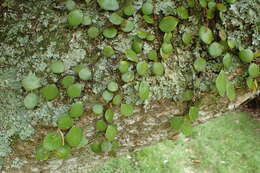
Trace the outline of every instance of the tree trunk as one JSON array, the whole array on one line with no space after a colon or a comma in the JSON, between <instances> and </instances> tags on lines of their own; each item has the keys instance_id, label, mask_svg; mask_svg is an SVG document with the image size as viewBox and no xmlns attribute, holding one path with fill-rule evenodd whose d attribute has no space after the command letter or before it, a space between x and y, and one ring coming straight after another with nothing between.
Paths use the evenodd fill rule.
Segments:
<instances>
[{"instance_id":1,"label":"tree trunk","mask_svg":"<svg viewBox=\"0 0 260 173\"><path fill-rule=\"evenodd\" d=\"M107 153L97 154L91 151L89 145L95 142L104 140L104 136L97 135L95 124L99 118L91 112L91 105L96 102L104 102L100 97L100 93L105 90L108 82L115 79L122 86L119 94L124 95L124 103L136 103L134 115L128 117L120 116L119 106L113 106L113 110L116 112L113 124L117 125L118 135L116 139L120 145L115 151L116 157L121 156L129 152L135 152L146 146L154 144L167 139L172 139L178 132L172 129L169 122L174 115L186 115L189 106L196 104L200 105L199 117L194 126L221 115L225 112L234 110L243 103L259 95L259 89L254 91L247 89L245 81L247 64L241 64L237 55L239 50L229 50L235 58L234 65L231 70L227 70L229 78L236 84L236 100L230 101L225 97L220 97L214 88L215 78L222 68L222 59L211 59L207 54L207 46L201 43L197 35L199 27L203 25L209 26L213 31L217 40L227 37L226 39L237 40L237 47L248 47L255 51L259 51L259 36L257 28L257 20L259 16L259 4L254 0L242 0L231 5L227 3L228 9L223 18L218 13L213 20L206 19L205 14L200 11L207 12L196 3L197 8L190 8L190 20L182 21L178 30L173 31L174 39L173 44L176 49L173 55L163 63L165 67L165 75L161 77L150 76L146 77L137 76L134 82L124 84L120 79L120 75L117 70L118 59L123 59L125 49L129 47L131 41L137 30L127 33L119 32L118 38L113 40L105 39L90 39L85 35L89 26L81 26L77 28L68 28L66 20L67 12L63 2L52 0L39 1L34 0L22 1L16 0L6 1L0 1L0 37L1 41L0 46L0 97L1 101L0 116L0 169L4 173L29 172L54 173L84 173L90 171L106 161L114 158ZM50 73L48 66L53 59L59 59L64 62L66 73L74 75L72 68L79 64L86 64L93 69L93 80L89 82L80 82L85 85L83 95L79 100L86 103L84 115L75 123L84 129L84 134L89 142L87 146L73 150L71 158L63 160L51 159L44 161L36 161L34 156L36 147L41 143L43 138L48 132L57 130L56 121L59 114L69 109L69 105L73 102L65 97L63 89L59 99L47 103L42 100L37 109L28 111L23 107L23 99L27 93L22 87L20 81L31 71L41 78L43 86L49 83L58 83L62 77ZM111 26L106 20L107 12L101 11L98 5L92 0L87 7L83 1L77 1L78 7L84 11L89 13L95 26L104 27ZM154 0L155 10L154 18L157 26L162 16L173 15L179 3L170 0L160 1ZM144 45L157 50L162 42L163 34L158 28L136 22L136 26L141 27L154 34L156 38L154 42L148 42ZM136 85L142 81L147 81L151 86L151 96L144 104L136 96ZM197 73L193 68L194 57L202 56L208 57L208 63L206 72ZM193 44L189 46L183 45L181 35L185 32L184 26L190 30L196 37ZM116 57L104 58L100 52L105 45L113 45L116 52ZM192 90L194 96L188 101L182 101L183 93L188 90ZM135 8L140 9L143 0L134 2ZM136 14L132 19L137 20L140 16ZM112 103L105 106L110 108ZM143 50L147 53L151 49ZM199 86L195 87L199 80ZM146 56L142 52L141 56Z\"/></svg>"}]
</instances>

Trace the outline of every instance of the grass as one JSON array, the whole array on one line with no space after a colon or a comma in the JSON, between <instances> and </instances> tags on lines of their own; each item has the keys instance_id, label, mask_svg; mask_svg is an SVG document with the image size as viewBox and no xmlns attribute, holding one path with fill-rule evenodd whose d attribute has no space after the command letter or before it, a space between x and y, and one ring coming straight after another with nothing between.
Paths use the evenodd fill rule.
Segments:
<instances>
[{"instance_id":1,"label":"grass","mask_svg":"<svg viewBox=\"0 0 260 173\"><path fill-rule=\"evenodd\" d=\"M260 127L260 123L251 119L246 113L228 113L223 116L198 126L194 128L194 132L190 138L185 138L182 134L176 141L165 141L154 146L147 147L138 152L129 154L127 156L115 159L106 163L101 167L98 168L91 173L260 173L260 135L259 131Z\"/></svg>"}]
</instances>

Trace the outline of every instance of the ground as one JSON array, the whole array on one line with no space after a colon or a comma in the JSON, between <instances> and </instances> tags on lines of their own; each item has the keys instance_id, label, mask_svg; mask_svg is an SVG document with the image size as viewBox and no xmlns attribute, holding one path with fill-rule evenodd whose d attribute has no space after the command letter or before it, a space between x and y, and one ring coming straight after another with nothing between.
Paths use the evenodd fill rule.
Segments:
<instances>
[{"instance_id":1,"label":"ground","mask_svg":"<svg viewBox=\"0 0 260 173\"><path fill-rule=\"evenodd\" d=\"M260 123L252 118L246 113L227 113L223 116L198 126L194 130L194 134L190 138L180 135L177 140L169 140L144 149L139 152L133 153L115 160L108 162L94 171L93 173L180 173L207 173L256 173L260 171L260 148L258 147L260 144Z\"/></svg>"}]
</instances>

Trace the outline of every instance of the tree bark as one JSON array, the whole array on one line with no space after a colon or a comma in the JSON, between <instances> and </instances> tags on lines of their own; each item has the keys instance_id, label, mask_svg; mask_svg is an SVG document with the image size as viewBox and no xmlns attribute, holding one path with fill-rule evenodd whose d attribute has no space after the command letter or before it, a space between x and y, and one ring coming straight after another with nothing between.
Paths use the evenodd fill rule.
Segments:
<instances>
[{"instance_id":1,"label":"tree bark","mask_svg":"<svg viewBox=\"0 0 260 173\"><path fill-rule=\"evenodd\" d=\"M119 57L123 57L122 47L132 42L127 42L128 34L123 33L118 35L123 42L95 40L84 38L87 27L77 28L68 28L66 21L67 12L60 1L50 0L39 2L34 0L26 1L0 1L0 17L0 37L3 41L0 45L1 50L0 55L0 79L0 96L2 100L10 98L4 97L10 92L15 94L16 99L9 101L18 105L13 107L15 114L8 114L4 112L8 102L0 109L0 136L13 127L17 132L11 135L13 153L0 159L4 161L4 166L0 170L4 173L40 173L85 173L95 168L105 162L114 158L107 153L97 154L91 151L89 145L72 151L72 156L68 159L63 160L51 159L44 161L36 161L34 156L36 147L41 143L43 138L48 132L58 130L50 124L47 125L41 122L53 118L43 115L39 118L35 110L28 113L23 109L18 108L22 103L25 93L19 83L21 79L31 71L44 78L43 83L56 82L60 80L58 76L48 74L47 66L53 58L61 58L64 62L69 74L71 74L71 68L84 61L95 70L99 68L100 72L95 74L94 84L87 82L83 96L89 97L88 93L92 92L91 96L96 97L103 89L107 81L120 77L115 69L117 59L107 59L112 62L107 69L103 70L102 61L99 65L96 59L101 56L98 52L106 44L113 44ZM183 30L174 31L175 38L173 42L177 49L175 53L166 64L168 77L160 79L149 78L138 78L139 82L146 79L153 85L159 86L152 89L157 96L156 90L164 91L161 87L165 87L167 91L160 99L151 99L147 108L142 105L136 107L134 115L127 117L121 116L117 113L113 123L117 125L118 133L116 139L120 145L116 151L116 157L122 156L127 153L137 151L146 146L158 143L163 140L171 139L179 133L172 129L169 122L174 115L185 115L190 104L199 100L200 104L199 118L193 125L197 125L219 116L228 111L232 111L248 100L259 95L260 90L252 91L243 86L239 86L236 92L238 97L232 102L225 97L221 97L214 91L204 90L200 88L194 89L194 93L199 93L189 102L174 101L176 95L181 95L186 88L192 89L195 79L209 80L213 81L220 70L216 64L221 64L221 60L208 58L211 65L206 73L197 74L192 67L194 61L193 56L207 56L207 49L199 48L202 44L198 41L190 47L177 47L177 43L180 43ZM245 18L253 19L244 10L249 7L256 11L259 10L254 0L242 0L231 7L234 9L227 11L221 25L232 38L241 36L240 42L258 52L259 47L255 42L257 24ZM99 118L91 112L91 104L86 104L86 113L75 123L84 129L84 135L88 140L88 144L104 139L104 136L96 137L95 123ZM192 31L196 33L200 25L207 25L212 28L219 40L222 36L216 23L220 21L219 16L214 20L208 21L200 10L192 9L192 13L198 17L190 22L182 22ZM25 126L33 126L35 130L34 134L27 140L21 140L16 136L20 134L18 129L24 129L18 125L13 125L12 116L21 112L25 114L19 120L29 119ZM80 1L76 1L80 4L79 7L92 14L96 25L108 26L101 21L106 19L106 12L100 10L93 0L88 8ZM246 64L236 66L229 74L230 81L239 76L245 77L241 69L246 70ZM157 38L151 48L159 48L163 35L156 26L154 33ZM21 158L23 163L22 167L18 169L12 166L15 158ZM155 17L157 25L162 15L170 15L166 7ZM71 103L63 97L53 104L63 105ZM178 78L174 82L173 78L181 71L181 78L189 73L192 79ZM240 25L232 21L245 22L233 35L233 30ZM12 123L6 125L1 123L6 121L7 116ZM99 86L97 90L91 92L91 86ZM159 85L163 80L170 80L164 85ZM114 106L114 111L119 112L119 107ZM99 73L103 73L110 78L103 77ZM240 10L241 14L236 13L236 8ZM15 69L14 75L8 73ZM153 0L154 4L161 2ZM130 99L132 93L127 93ZM123 87L125 90L121 93L129 92ZM167 98L169 93L172 98ZM162 8L158 4L157 9ZM172 82L178 83L173 86ZM184 85L182 79L186 80ZM202 20L194 24L198 20Z\"/></svg>"}]
</instances>

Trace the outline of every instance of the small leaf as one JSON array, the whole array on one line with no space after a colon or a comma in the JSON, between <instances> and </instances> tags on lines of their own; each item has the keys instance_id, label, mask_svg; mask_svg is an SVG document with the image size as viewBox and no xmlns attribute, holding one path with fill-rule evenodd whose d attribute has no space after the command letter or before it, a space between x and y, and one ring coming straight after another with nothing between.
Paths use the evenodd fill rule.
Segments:
<instances>
[{"instance_id":1,"label":"small leaf","mask_svg":"<svg viewBox=\"0 0 260 173\"><path fill-rule=\"evenodd\" d=\"M79 71L79 76L81 80L87 80L91 79L92 75L92 74L91 70L87 67L84 68Z\"/></svg>"},{"instance_id":2,"label":"small leaf","mask_svg":"<svg viewBox=\"0 0 260 173\"><path fill-rule=\"evenodd\" d=\"M113 113L112 108L111 110L110 108L106 110L105 114L105 118L108 123L112 123L113 122L114 112Z\"/></svg>"},{"instance_id":3,"label":"small leaf","mask_svg":"<svg viewBox=\"0 0 260 173\"><path fill-rule=\"evenodd\" d=\"M113 99L114 94L112 92L105 90L102 94L103 99L108 103L109 102Z\"/></svg>"},{"instance_id":4,"label":"small leaf","mask_svg":"<svg viewBox=\"0 0 260 173\"><path fill-rule=\"evenodd\" d=\"M111 151L113 146L111 142L109 141L106 141L102 142L101 146L101 150L104 152L108 152Z\"/></svg>"},{"instance_id":5,"label":"small leaf","mask_svg":"<svg viewBox=\"0 0 260 173\"><path fill-rule=\"evenodd\" d=\"M131 49L127 49L125 52L127 59L134 62L138 62L138 58L136 53L132 50Z\"/></svg>"},{"instance_id":6,"label":"small leaf","mask_svg":"<svg viewBox=\"0 0 260 173\"><path fill-rule=\"evenodd\" d=\"M184 122L184 117L182 116L175 116L171 119L170 123L172 128L176 130L180 130Z\"/></svg>"},{"instance_id":7,"label":"small leaf","mask_svg":"<svg viewBox=\"0 0 260 173\"><path fill-rule=\"evenodd\" d=\"M192 128L193 130L192 125L192 124L188 122L184 122L181 128L181 131L184 135L189 136L192 134Z\"/></svg>"},{"instance_id":8,"label":"small leaf","mask_svg":"<svg viewBox=\"0 0 260 173\"><path fill-rule=\"evenodd\" d=\"M58 128L62 130L66 130L72 127L74 122L73 120L69 115L65 114L66 115L62 115L58 117Z\"/></svg>"},{"instance_id":9,"label":"small leaf","mask_svg":"<svg viewBox=\"0 0 260 173\"><path fill-rule=\"evenodd\" d=\"M97 1L99 5L102 9L111 11L115 11L119 9L119 4L117 0L97 0Z\"/></svg>"},{"instance_id":10,"label":"small leaf","mask_svg":"<svg viewBox=\"0 0 260 173\"><path fill-rule=\"evenodd\" d=\"M191 108L190 106L189 113L190 114L188 114L191 121L195 121L198 117L199 115L199 111L198 107L196 107L192 106Z\"/></svg>"},{"instance_id":11,"label":"small leaf","mask_svg":"<svg viewBox=\"0 0 260 173\"><path fill-rule=\"evenodd\" d=\"M218 93L222 96L224 96L226 91L227 79L227 77L224 71L222 70L219 74L217 78L216 79L215 84L216 82L216 87L218 91Z\"/></svg>"},{"instance_id":12,"label":"small leaf","mask_svg":"<svg viewBox=\"0 0 260 173\"><path fill-rule=\"evenodd\" d=\"M49 158L50 152L47 150L41 145L42 146L37 147L35 155L35 158L38 160L47 160Z\"/></svg>"},{"instance_id":13,"label":"small leaf","mask_svg":"<svg viewBox=\"0 0 260 173\"><path fill-rule=\"evenodd\" d=\"M135 75L133 71L129 71L125 73L121 76L122 81L127 82L125 83L133 81L135 76Z\"/></svg>"},{"instance_id":14,"label":"small leaf","mask_svg":"<svg viewBox=\"0 0 260 173\"><path fill-rule=\"evenodd\" d=\"M246 63L250 63L254 58L254 53L249 49L244 49L239 52L239 57L242 61Z\"/></svg>"},{"instance_id":15,"label":"small leaf","mask_svg":"<svg viewBox=\"0 0 260 173\"><path fill-rule=\"evenodd\" d=\"M33 93L29 93L25 98L24 100L24 104L27 109L33 109L37 106L38 102L38 96L37 95Z\"/></svg>"},{"instance_id":16,"label":"small leaf","mask_svg":"<svg viewBox=\"0 0 260 173\"><path fill-rule=\"evenodd\" d=\"M74 118L79 117L82 115L83 115L84 111L83 104L80 102L75 102L77 103L73 103L70 110L69 115Z\"/></svg>"},{"instance_id":17,"label":"small leaf","mask_svg":"<svg viewBox=\"0 0 260 173\"><path fill-rule=\"evenodd\" d=\"M226 88L227 96L231 101L235 99L236 98L236 94L234 85L230 82L227 82Z\"/></svg>"},{"instance_id":18,"label":"small leaf","mask_svg":"<svg viewBox=\"0 0 260 173\"><path fill-rule=\"evenodd\" d=\"M99 141L98 143L94 143L90 145L91 150L96 153L101 153L102 151L101 147L101 143Z\"/></svg>"},{"instance_id":19,"label":"small leaf","mask_svg":"<svg viewBox=\"0 0 260 173\"><path fill-rule=\"evenodd\" d=\"M116 92L118 89L118 84L116 82L112 81L110 82L109 82L107 86L108 90L112 92Z\"/></svg>"},{"instance_id":20,"label":"small leaf","mask_svg":"<svg viewBox=\"0 0 260 173\"><path fill-rule=\"evenodd\" d=\"M70 85L67 90L67 93L69 97L73 99L73 98L78 97L82 96L81 95L81 89L82 89L80 84L76 83L77 84Z\"/></svg>"},{"instance_id":21,"label":"small leaf","mask_svg":"<svg viewBox=\"0 0 260 173\"><path fill-rule=\"evenodd\" d=\"M103 105L99 104L95 104L92 106L92 110L94 114L99 115L103 113Z\"/></svg>"},{"instance_id":22,"label":"small leaf","mask_svg":"<svg viewBox=\"0 0 260 173\"><path fill-rule=\"evenodd\" d=\"M162 76L164 73L164 67L162 63L156 62L154 63L153 64L152 69L153 73L157 76Z\"/></svg>"},{"instance_id":23,"label":"small leaf","mask_svg":"<svg viewBox=\"0 0 260 173\"><path fill-rule=\"evenodd\" d=\"M113 141L117 135L117 131L115 127L111 125L109 125L106 130L105 136L109 141Z\"/></svg>"},{"instance_id":24,"label":"small leaf","mask_svg":"<svg viewBox=\"0 0 260 173\"><path fill-rule=\"evenodd\" d=\"M65 159L69 157L71 152L71 148L67 145L65 145L61 147L56 150L55 155L60 159Z\"/></svg>"},{"instance_id":25,"label":"small leaf","mask_svg":"<svg viewBox=\"0 0 260 173\"><path fill-rule=\"evenodd\" d=\"M83 14L81 10L76 9L72 11L68 14L67 18L68 22L68 23L70 26L75 27L76 27L82 23L83 19Z\"/></svg>"},{"instance_id":26,"label":"small leaf","mask_svg":"<svg viewBox=\"0 0 260 173\"><path fill-rule=\"evenodd\" d=\"M216 42L214 42L209 46L208 50L209 54L213 57L216 57L221 55L224 49L224 47L220 44Z\"/></svg>"},{"instance_id":27,"label":"small leaf","mask_svg":"<svg viewBox=\"0 0 260 173\"><path fill-rule=\"evenodd\" d=\"M127 61L120 61L118 67L118 68L121 73L125 73L128 72L129 66L130 68L130 63Z\"/></svg>"},{"instance_id":28,"label":"small leaf","mask_svg":"<svg viewBox=\"0 0 260 173\"><path fill-rule=\"evenodd\" d=\"M150 92L150 87L148 83L147 82L143 82L143 80L140 84L139 88L138 93L139 96L142 101L146 100L149 96Z\"/></svg>"},{"instance_id":29,"label":"small leaf","mask_svg":"<svg viewBox=\"0 0 260 173\"><path fill-rule=\"evenodd\" d=\"M172 32L177 26L179 22L179 19L176 18L172 16L168 16L164 17L161 21L160 20L159 27L162 32Z\"/></svg>"},{"instance_id":30,"label":"small leaf","mask_svg":"<svg viewBox=\"0 0 260 173\"><path fill-rule=\"evenodd\" d=\"M59 93L59 91L55 84L50 84L52 85L48 85L41 89L41 92L44 98L49 101L50 100L52 100L58 97Z\"/></svg>"},{"instance_id":31,"label":"small leaf","mask_svg":"<svg viewBox=\"0 0 260 173\"><path fill-rule=\"evenodd\" d=\"M124 19L116 13L112 13L109 18L109 20L112 24L116 25L120 25L122 23Z\"/></svg>"},{"instance_id":32,"label":"small leaf","mask_svg":"<svg viewBox=\"0 0 260 173\"><path fill-rule=\"evenodd\" d=\"M224 67L229 68L232 66L232 56L228 53L224 56L223 61L223 63Z\"/></svg>"},{"instance_id":33,"label":"small leaf","mask_svg":"<svg viewBox=\"0 0 260 173\"><path fill-rule=\"evenodd\" d=\"M62 146L62 138L60 134L58 133L53 132L51 133L50 133L46 136L45 137L43 141L43 145L44 149L51 151L56 150L60 147Z\"/></svg>"},{"instance_id":34,"label":"small leaf","mask_svg":"<svg viewBox=\"0 0 260 173\"><path fill-rule=\"evenodd\" d=\"M105 131L107 129L107 125L104 120L98 120L96 123L96 130L101 131Z\"/></svg>"},{"instance_id":35,"label":"small leaf","mask_svg":"<svg viewBox=\"0 0 260 173\"><path fill-rule=\"evenodd\" d=\"M204 43L209 44L214 40L214 37L212 32L211 29L210 29L205 26L201 26L200 31L199 29L199 34L200 38Z\"/></svg>"},{"instance_id":36,"label":"small leaf","mask_svg":"<svg viewBox=\"0 0 260 173\"><path fill-rule=\"evenodd\" d=\"M133 105L129 104L121 104L120 110L122 115L127 116L129 116L133 114L134 109Z\"/></svg>"},{"instance_id":37,"label":"small leaf","mask_svg":"<svg viewBox=\"0 0 260 173\"><path fill-rule=\"evenodd\" d=\"M117 33L117 29L114 27L110 27L103 30L103 36L107 38L112 38L116 37Z\"/></svg>"},{"instance_id":38,"label":"small leaf","mask_svg":"<svg viewBox=\"0 0 260 173\"><path fill-rule=\"evenodd\" d=\"M75 82L75 77L73 76L65 76L62 80L61 82L64 88L67 88Z\"/></svg>"},{"instance_id":39,"label":"small leaf","mask_svg":"<svg viewBox=\"0 0 260 173\"><path fill-rule=\"evenodd\" d=\"M117 95L113 98L112 103L115 105L120 105L122 100L122 97L119 95Z\"/></svg>"},{"instance_id":40,"label":"small leaf","mask_svg":"<svg viewBox=\"0 0 260 173\"><path fill-rule=\"evenodd\" d=\"M66 142L70 145L68 146L74 147L78 146L80 143L83 137L83 129L79 127L72 127L66 135L65 138Z\"/></svg>"},{"instance_id":41,"label":"small leaf","mask_svg":"<svg viewBox=\"0 0 260 173\"><path fill-rule=\"evenodd\" d=\"M58 74L63 73L65 69L64 65L62 61L55 61L51 64L50 68L52 72Z\"/></svg>"},{"instance_id":42,"label":"small leaf","mask_svg":"<svg viewBox=\"0 0 260 173\"><path fill-rule=\"evenodd\" d=\"M205 71L207 62L206 61L204 58L199 58L201 57L197 58L194 62L194 67L196 71L200 72L204 72Z\"/></svg>"},{"instance_id":43,"label":"small leaf","mask_svg":"<svg viewBox=\"0 0 260 173\"><path fill-rule=\"evenodd\" d=\"M148 63L147 63L144 61L140 62L139 62L136 67L137 73L141 76L146 76L148 73Z\"/></svg>"},{"instance_id":44,"label":"small leaf","mask_svg":"<svg viewBox=\"0 0 260 173\"><path fill-rule=\"evenodd\" d=\"M258 65L254 63L251 63L248 68L248 72L250 77L255 78L259 76L260 74L260 70Z\"/></svg>"},{"instance_id":45,"label":"small leaf","mask_svg":"<svg viewBox=\"0 0 260 173\"><path fill-rule=\"evenodd\" d=\"M22 81L22 86L28 91L29 91L39 88L41 86L40 79L35 76L35 74L30 73L29 75L25 77Z\"/></svg>"}]
</instances>

